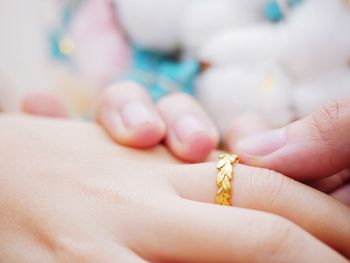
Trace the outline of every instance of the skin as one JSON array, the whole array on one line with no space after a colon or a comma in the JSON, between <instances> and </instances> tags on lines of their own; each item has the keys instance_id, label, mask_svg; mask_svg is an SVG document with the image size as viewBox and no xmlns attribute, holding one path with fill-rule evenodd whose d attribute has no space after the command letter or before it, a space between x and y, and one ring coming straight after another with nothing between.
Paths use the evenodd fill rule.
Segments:
<instances>
[{"instance_id":1,"label":"skin","mask_svg":"<svg viewBox=\"0 0 350 263\"><path fill-rule=\"evenodd\" d=\"M155 104L151 103L151 99L143 87L131 82L115 84L108 88L101 98L97 107L96 116L97 121L103 125L111 136L117 142L124 145L143 148L152 147L164 140L166 145L173 154L181 160L189 162L198 162L206 159L211 152L217 147L219 139L219 134L213 123L198 103L191 97L181 93L168 95ZM148 116L141 120L139 117L137 122L131 122L135 125L128 125L128 118L135 119L135 116L141 116L144 111L149 111L152 117ZM143 105L143 108L130 111L126 114L124 109L135 103Z\"/></svg>"},{"instance_id":2,"label":"skin","mask_svg":"<svg viewBox=\"0 0 350 263\"><path fill-rule=\"evenodd\" d=\"M350 191L349 187L350 173L350 98L344 98L339 100L328 103L321 109L309 116L303 119L276 130L269 130L263 127L264 132L252 132L255 128L250 131L251 136L247 136L249 133L242 135L243 139L228 136L227 144L230 151L235 151L241 158L244 163L250 165L271 169L301 181L306 182L315 187L331 195L345 204L350 205ZM237 134L239 120L236 122L229 134ZM254 123L245 118L247 126L253 126Z\"/></svg>"},{"instance_id":3,"label":"skin","mask_svg":"<svg viewBox=\"0 0 350 263\"><path fill-rule=\"evenodd\" d=\"M231 128L226 136L225 144L228 151L237 153L243 163L253 166L265 168L277 171L297 180L305 182L314 187L329 194L338 200L350 206L350 189L349 185L350 175L350 147L349 143L350 139L350 97L338 101L330 102L321 109L306 118L276 130L269 130L269 125L261 116L249 114L243 115L232 122ZM133 147L150 147L155 145L165 138L165 144L176 157L183 161L196 162L206 159L208 155L218 144L218 133L214 126L201 107L191 98L182 94L173 94L162 99L157 105L153 105L143 88L132 83L120 83L109 88L103 95L97 108L97 119L116 142ZM119 128L124 127L120 122L116 125L109 116L119 116L121 111L121 105L125 105L127 101L136 101L141 101L153 111L157 121L152 121L127 129ZM195 116L194 122L199 119L207 128L191 132L191 125L182 124L182 128L187 136L185 140L178 140L176 120L188 115Z\"/></svg>"},{"instance_id":4,"label":"skin","mask_svg":"<svg viewBox=\"0 0 350 263\"><path fill-rule=\"evenodd\" d=\"M350 209L324 194L272 171L239 165L235 166L234 193L234 207L223 207L211 204L215 194L215 165L211 163L192 165L178 163L162 146L148 151L137 151L113 144L111 140L100 127L88 123L10 115L1 115L0 120L0 165L2 171L0 177L0 258L6 262L155 262L348 262L340 253L349 257L350 227Z\"/></svg>"},{"instance_id":5,"label":"skin","mask_svg":"<svg viewBox=\"0 0 350 263\"><path fill-rule=\"evenodd\" d=\"M310 116L304 119L277 130L269 130L269 124L261 116L254 114L247 114L233 120L231 128L225 137L225 144L228 151L239 154L241 162L253 166L275 170L300 181L305 182L319 190L329 194L338 200L350 206L350 162L349 146L350 122L350 98L332 102ZM182 94L170 94L154 105L147 93L140 85L129 82L115 84L109 87L100 98L97 108L96 115L97 120L117 143L136 148L148 148L153 147L164 141L166 146L177 158L186 162L198 162L206 159L213 150L218 145L219 137L217 130L204 111L192 97ZM65 117L64 113L57 103L47 95L33 94L24 99L23 108L25 112L48 116ZM135 116L142 116L145 111L149 112L144 119L138 117L135 124ZM125 111L129 104L142 106L135 107L131 110ZM125 112L129 113L132 125L125 118ZM192 123L201 123L202 125L189 125ZM184 118L191 121L178 121Z\"/></svg>"},{"instance_id":6,"label":"skin","mask_svg":"<svg viewBox=\"0 0 350 263\"><path fill-rule=\"evenodd\" d=\"M104 92L98 100L96 111L96 120L103 125L111 137L118 143L127 146L142 149L146 149L156 146L164 141L167 148L180 160L187 162L198 162L206 160L212 151L217 148L219 141L219 132L207 114L194 98L185 94L171 94L163 98L157 103L153 103L150 97L143 87L135 83L129 82L123 82L114 84L106 88ZM22 111L34 115L63 118L68 118L69 114L63 102L53 95L41 92L37 92L26 95L22 103Z\"/></svg>"}]
</instances>

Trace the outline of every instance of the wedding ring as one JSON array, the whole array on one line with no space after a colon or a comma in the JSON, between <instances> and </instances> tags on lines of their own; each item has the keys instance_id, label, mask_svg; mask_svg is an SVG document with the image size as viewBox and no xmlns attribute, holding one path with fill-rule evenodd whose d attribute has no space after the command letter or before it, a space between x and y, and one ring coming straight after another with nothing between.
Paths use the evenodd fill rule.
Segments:
<instances>
[{"instance_id":1,"label":"wedding ring","mask_svg":"<svg viewBox=\"0 0 350 263\"><path fill-rule=\"evenodd\" d=\"M237 155L233 155L225 154L220 156L216 167L218 171L217 177L216 180L216 184L218 188L218 191L216 195L215 203L219 205L227 206L231 206L232 202L232 189L231 182L233 178L234 174L234 173L233 169L235 164L237 164L239 160Z\"/></svg>"}]
</instances>

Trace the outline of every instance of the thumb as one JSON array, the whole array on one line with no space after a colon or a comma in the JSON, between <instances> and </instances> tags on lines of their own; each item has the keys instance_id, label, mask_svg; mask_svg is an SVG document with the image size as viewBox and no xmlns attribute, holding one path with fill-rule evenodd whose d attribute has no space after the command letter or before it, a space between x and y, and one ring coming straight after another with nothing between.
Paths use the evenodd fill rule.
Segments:
<instances>
[{"instance_id":1,"label":"thumb","mask_svg":"<svg viewBox=\"0 0 350 263\"><path fill-rule=\"evenodd\" d=\"M262 133L243 139L236 144L235 150L243 162L250 165L258 166L274 170L299 180L311 180L318 179L329 176L350 167L350 98L328 103L323 109L306 118L291 124L283 128Z\"/></svg>"}]
</instances>

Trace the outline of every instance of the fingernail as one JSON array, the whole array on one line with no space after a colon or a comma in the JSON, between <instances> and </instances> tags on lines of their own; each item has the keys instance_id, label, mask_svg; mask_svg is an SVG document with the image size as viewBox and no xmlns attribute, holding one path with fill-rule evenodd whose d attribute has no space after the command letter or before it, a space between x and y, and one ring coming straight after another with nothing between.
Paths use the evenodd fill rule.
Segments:
<instances>
[{"instance_id":1,"label":"fingernail","mask_svg":"<svg viewBox=\"0 0 350 263\"><path fill-rule=\"evenodd\" d=\"M174 124L174 131L180 142L186 142L189 138L198 133L206 132L207 133L208 132L208 128L205 122L199 119L199 118L192 115L184 115L177 119Z\"/></svg>"},{"instance_id":2,"label":"fingernail","mask_svg":"<svg viewBox=\"0 0 350 263\"><path fill-rule=\"evenodd\" d=\"M160 119L152 109L144 103L140 101L133 101L126 103L123 107L121 111L121 116L124 123L126 127L130 128L137 127L142 125L147 124L161 123Z\"/></svg>"},{"instance_id":3,"label":"fingernail","mask_svg":"<svg viewBox=\"0 0 350 263\"><path fill-rule=\"evenodd\" d=\"M282 148L285 144L285 129L277 129L248 137L238 142L236 148L238 152L243 152L250 155L255 156L265 156L270 154Z\"/></svg>"}]
</instances>

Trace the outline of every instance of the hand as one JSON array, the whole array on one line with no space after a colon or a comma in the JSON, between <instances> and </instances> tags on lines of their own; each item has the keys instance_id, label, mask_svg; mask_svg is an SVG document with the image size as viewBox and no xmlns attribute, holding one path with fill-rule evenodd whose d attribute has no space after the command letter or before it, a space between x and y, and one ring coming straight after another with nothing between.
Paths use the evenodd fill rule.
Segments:
<instances>
[{"instance_id":1,"label":"hand","mask_svg":"<svg viewBox=\"0 0 350 263\"><path fill-rule=\"evenodd\" d=\"M302 120L298 121L280 129L259 133L241 140L239 138L244 137L243 133L252 133L257 130L264 130L266 127L264 123L252 118L238 121L230 132L232 136L228 136L228 144L231 150L239 154L243 162L249 165L257 166L275 170L298 180L310 183L317 188L329 193L337 199L350 206L350 186L349 182L350 176L350 98L330 103L320 111ZM239 130L243 123L246 131Z\"/></svg>"},{"instance_id":2,"label":"hand","mask_svg":"<svg viewBox=\"0 0 350 263\"><path fill-rule=\"evenodd\" d=\"M333 249L349 257L350 227L350 210L327 196L288 178L266 170L237 165L235 170L234 189L234 204L239 207L257 209L251 210L212 205L216 192L215 181L216 168L213 163L196 165L179 164L160 147L150 151L136 151L115 145L97 126L87 123L2 115L0 119L0 168L0 250L1 260L5 262L26 262L30 263L69 262L230 262L348 262Z\"/></svg>"},{"instance_id":3,"label":"hand","mask_svg":"<svg viewBox=\"0 0 350 263\"><path fill-rule=\"evenodd\" d=\"M138 148L148 148L159 144L164 139L167 146L174 155L184 161L191 162L196 162L205 160L212 151L217 147L219 139L219 134L213 123L198 103L190 96L183 94L175 94L169 95L163 98L155 105L151 102L151 98L142 87L134 83L121 83L112 86L103 95L98 105L96 117L99 123L105 128L112 138L116 140L120 144Z\"/></svg>"},{"instance_id":4,"label":"hand","mask_svg":"<svg viewBox=\"0 0 350 263\"><path fill-rule=\"evenodd\" d=\"M96 117L98 121L106 130L113 139L120 144L136 148L149 148L158 145L164 140L170 151L181 160L189 162L197 162L205 160L212 151L217 147L219 140L219 135L217 130L213 123L198 103L190 96L183 94L175 94L169 95L164 98L155 105L152 102L150 97L144 89L135 83L120 83L109 88L105 91L98 103ZM22 103L22 111L35 115L52 117L65 118L69 117L68 111L63 103L58 97L51 94L40 91L31 93L24 97Z\"/></svg>"}]
</instances>

